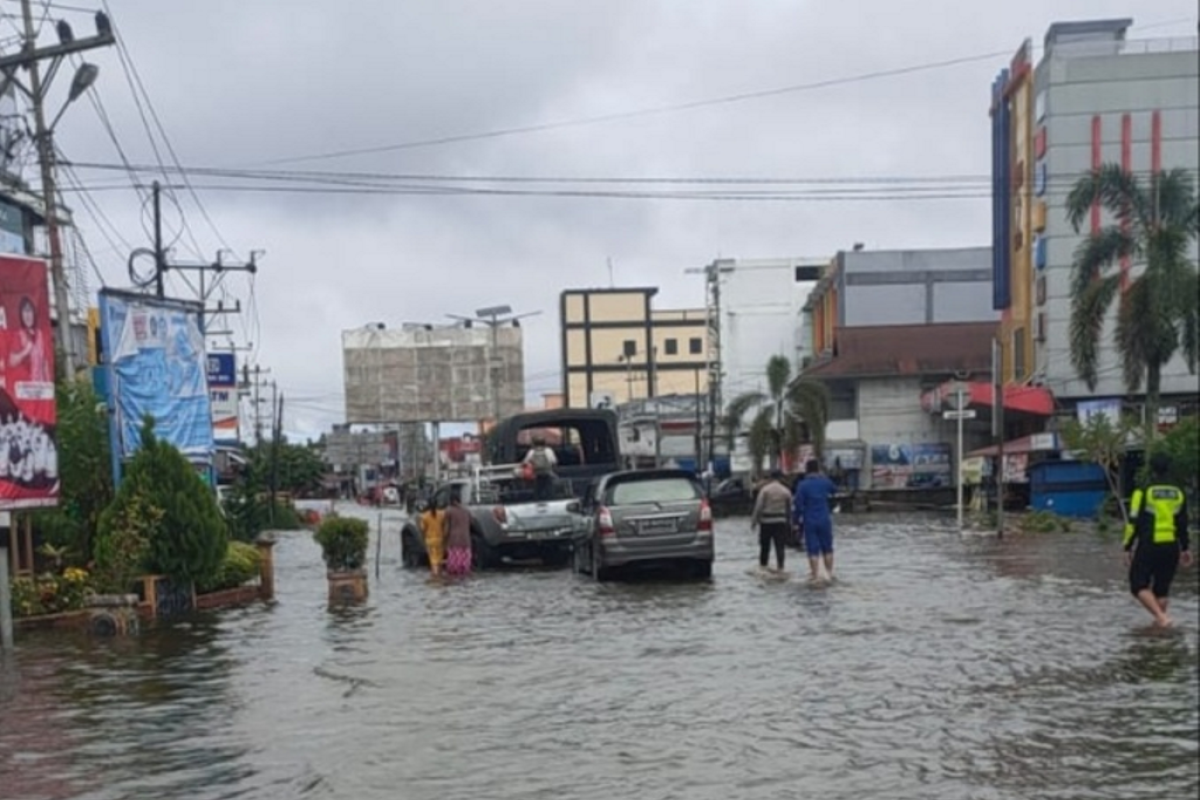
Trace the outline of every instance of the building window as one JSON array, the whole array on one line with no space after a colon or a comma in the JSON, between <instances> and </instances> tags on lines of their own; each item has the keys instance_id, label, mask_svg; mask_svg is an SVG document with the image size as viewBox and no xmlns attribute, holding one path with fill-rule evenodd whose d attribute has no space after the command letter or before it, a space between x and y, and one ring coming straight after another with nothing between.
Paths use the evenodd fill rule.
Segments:
<instances>
[{"instance_id":1,"label":"building window","mask_svg":"<svg viewBox=\"0 0 1200 800\"><path fill-rule=\"evenodd\" d=\"M700 355L703 351L703 340L699 337L694 337L689 340L689 353L693 355Z\"/></svg>"},{"instance_id":2,"label":"building window","mask_svg":"<svg viewBox=\"0 0 1200 800\"><path fill-rule=\"evenodd\" d=\"M637 354L637 344L636 340L625 340L623 344L623 355L627 358L631 358Z\"/></svg>"},{"instance_id":3,"label":"building window","mask_svg":"<svg viewBox=\"0 0 1200 800\"><path fill-rule=\"evenodd\" d=\"M1018 382L1023 381L1026 376L1025 351L1024 339L1025 337L1025 331L1023 327L1015 330L1012 337L1013 357L1013 374L1014 380Z\"/></svg>"},{"instance_id":4,"label":"building window","mask_svg":"<svg viewBox=\"0 0 1200 800\"><path fill-rule=\"evenodd\" d=\"M857 405L856 386L852 385L830 386L830 402L829 421L852 420L857 419Z\"/></svg>"},{"instance_id":5,"label":"building window","mask_svg":"<svg viewBox=\"0 0 1200 800\"><path fill-rule=\"evenodd\" d=\"M669 356L673 356L678 354L678 341L674 338L665 339L665 354Z\"/></svg>"}]
</instances>

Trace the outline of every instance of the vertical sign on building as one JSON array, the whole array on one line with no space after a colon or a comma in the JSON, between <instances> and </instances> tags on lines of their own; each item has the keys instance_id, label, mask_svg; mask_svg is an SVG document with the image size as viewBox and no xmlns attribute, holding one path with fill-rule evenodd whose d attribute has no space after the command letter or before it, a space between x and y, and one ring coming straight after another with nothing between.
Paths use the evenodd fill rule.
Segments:
<instances>
[{"instance_id":1,"label":"vertical sign on building","mask_svg":"<svg viewBox=\"0 0 1200 800\"><path fill-rule=\"evenodd\" d=\"M213 419L214 441L222 443L233 443L238 440L239 426L239 398L237 382L236 359L234 352L216 352L207 355L207 376Z\"/></svg>"},{"instance_id":2,"label":"vertical sign on building","mask_svg":"<svg viewBox=\"0 0 1200 800\"><path fill-rule=\"evenodd\" d=\"M13 510L56 505L59 491L57 445L54 434L56 422L54 348L49 309L48 273L45 261L19 256L0 256L0 510Z\"/></svg>"}]
</instances>

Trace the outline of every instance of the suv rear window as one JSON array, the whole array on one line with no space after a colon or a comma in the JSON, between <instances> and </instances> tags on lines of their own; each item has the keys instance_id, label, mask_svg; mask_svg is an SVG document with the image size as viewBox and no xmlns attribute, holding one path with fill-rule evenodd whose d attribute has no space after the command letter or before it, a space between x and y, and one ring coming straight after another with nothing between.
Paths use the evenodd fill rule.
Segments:
<instances>
[{"instance_id":1,"label":"suv rear window","mask_svg":"<svg viewBox=\"0 0 1200 800\"><path fill-rule=\"evenodd\" d=\"M606 501L608 505L618 505L657 502L677 502L701 499L700 489L692 480L682 477L666 477L622 482L608 489Z\"/></svg>"}]
</instances>

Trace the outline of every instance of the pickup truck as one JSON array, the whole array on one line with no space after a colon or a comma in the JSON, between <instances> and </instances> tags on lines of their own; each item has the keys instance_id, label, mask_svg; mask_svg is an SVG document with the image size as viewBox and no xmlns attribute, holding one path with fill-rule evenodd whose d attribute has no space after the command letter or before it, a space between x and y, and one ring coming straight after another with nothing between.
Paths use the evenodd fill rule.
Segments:
<instances>
[{"instance_id":1,"label":"pickup truck","mask_svg":"<svg viewBox=\"0 0 1200 800\"><path fill-rule=\"evenodd\" d=\"M479 468L473 477L450 481L438 487L429 503L436 508L446 508L452 495L459 497L471 515L472 551L475 569L487 569L506 562L537 560L552 566L564 566L570 561L572 542L581 524L580 503L565 481L557 481L551 498L538 502L516 474L518 464ZM417 568L429 564L417 517L405 523L401 535L402 563L409 568Z\"/></svg>"},{"instance_id":2,"label":"pickup truck","mask_svg":"<svg viewBox=\"0 0 1200 800\"><path fill-rule=\"evenodd\" d=\"M594 409L554 409L519 414L503 419L487 434L485 456L489 466L478 467L472 476L441 484L428 502L436 507L447 505L452 492L458 493L472 514L473 549L476 568L488 568L509 560L539 559L544 563L564 567L571 559L573 533L582 522L581 501L596 478L620 468L618 421L613 411ZM542 437L556 454L556 479L551 499L541 502L535 501L530 483L518 477L518 466L529 451L536 435ZM428 563L417 519L413 517L402 529L402 560L407 567L418 567Z\"/></svg>"}]
</instances>

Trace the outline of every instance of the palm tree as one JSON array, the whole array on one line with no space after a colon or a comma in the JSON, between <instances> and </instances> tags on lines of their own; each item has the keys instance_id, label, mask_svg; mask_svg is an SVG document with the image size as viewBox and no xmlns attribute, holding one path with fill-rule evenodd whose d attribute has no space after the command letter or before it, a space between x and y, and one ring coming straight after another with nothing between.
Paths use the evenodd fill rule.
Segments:
<instances>
[{"instance_id":1,"label":"palm tree","mask_svg":"<svg viewBox=\"0 0 1200 800\"><path fill-rule=\"evenodd\" d=\"M1146 390L1146 433L1148 442L1155 429L1160 398L1162 369L1181 348L1194 375L1200 352L1200 281L1196 265L1187 253L1191 242L1200 239L1200 208L1190 174L1180 168L1152 174L1147 185L1112 163L1081 177L1067 198L1068 218L1077 234L1095 202L1114 217L1115 222L1093 232L1075 251L1071 289L1070 358L1077 373L1093 391L1098 381L1099 344L1103 325L1114 302L1119 296L1114 339L1128 393L1139 392L1144 377ZM1144 268L1121 293L1122 275L1117 266L1125 258Z\"/></svg>"},{"instance_id":2,"label":"palm tree","mask_svg":"<svg viewBox=\"0 0 1200 800\"><path fill-rule=\"evenodd\" d=\"M759 409L747 429L748 448L756 471L761 468L764 457L770 456L771 467L779 466L784 451L791 452L801 443L805 428L819 458L823 449L826 424L829 418L830 398L829 391L823 383L802 377L793 380L791 363L784 356L776 355L769 359L766 366L767 392L753 391L742 394L731 401L724 416L724 424L731 451L743 428L746 415L753 408Z\"/></svg>"}]
</instances>

